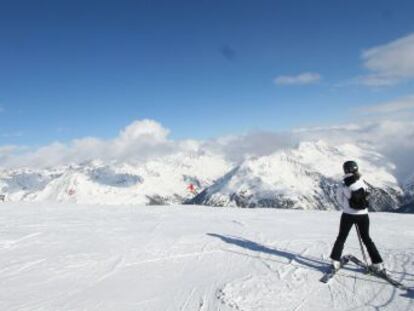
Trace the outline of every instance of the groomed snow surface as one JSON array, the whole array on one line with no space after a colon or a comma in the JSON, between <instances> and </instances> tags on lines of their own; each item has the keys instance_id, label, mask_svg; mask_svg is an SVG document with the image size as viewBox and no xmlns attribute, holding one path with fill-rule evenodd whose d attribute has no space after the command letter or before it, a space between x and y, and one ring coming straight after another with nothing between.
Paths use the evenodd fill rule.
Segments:
<instances>
[{"instance_id":1,"label":"groomed snow surface","mask_svg":"<svg viewBox=\"0 0 414 311\"><path fill-rule=\"evenodd\" d=\"M152 311L185 310L414 310L414 293L397 289L380 279L364 274L360 268L349 263L328 285L318 282L326 268L330 249L337 234L340 212L258 209L217 208L194 206L81 206L68 203L5 203L0 206L0 310L117 310ZM414 283L414 215L371 213L371 234L385 260L388 270L398 280L412 287ZM347 242L344 253L351 253L362 259L354 229Z\"/></svg>"}]
</instances>

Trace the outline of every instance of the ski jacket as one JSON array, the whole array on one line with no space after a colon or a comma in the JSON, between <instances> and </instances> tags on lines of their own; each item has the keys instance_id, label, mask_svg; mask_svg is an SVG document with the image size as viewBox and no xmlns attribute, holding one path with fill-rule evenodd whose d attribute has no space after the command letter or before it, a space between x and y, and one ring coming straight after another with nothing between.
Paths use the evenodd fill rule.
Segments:
<instances>
[{"instance_id":1,"label":"ski jacket","mask_svg":"<svg viewBox=\"0 0 414 311\"><path fill-rule=\"evenodd\" d=\"M366 183L361 179L356 180L351 184L347 186L344 180L352 176L352 174L346 174L343 180L337 189L336 194L336 198L342 209L344 213L354 215L361 215L368 214L368 209L359 210L351 208L349 201L351 199L352 191L355 191L361 188L368 192L368 187Z\"/></svg>"}]
</instances>

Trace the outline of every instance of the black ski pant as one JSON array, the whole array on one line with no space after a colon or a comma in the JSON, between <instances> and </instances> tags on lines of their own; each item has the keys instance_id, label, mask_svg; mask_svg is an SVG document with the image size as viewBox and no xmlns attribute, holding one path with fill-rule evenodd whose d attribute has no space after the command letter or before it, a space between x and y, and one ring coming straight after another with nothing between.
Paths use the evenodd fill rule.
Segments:
<instances>
[{"instance_id":1,"label":"black ski pant","mask_svg":"<svg viewBox=\"0 0 414 311\"><path fill-rule=\"evenodd\" d=\"M358 226L361 236L362 240L366 247L368 251L370 257L373 264L380 263L383 261L374 243L371 239L369 235L369 219L368 214L360 215L354 215L343 213L341 217L339 233L331 253L331 259L339 261L341 257L345 242L349 233L351 229L354 224Z\"/></svg>"}]
</instances>

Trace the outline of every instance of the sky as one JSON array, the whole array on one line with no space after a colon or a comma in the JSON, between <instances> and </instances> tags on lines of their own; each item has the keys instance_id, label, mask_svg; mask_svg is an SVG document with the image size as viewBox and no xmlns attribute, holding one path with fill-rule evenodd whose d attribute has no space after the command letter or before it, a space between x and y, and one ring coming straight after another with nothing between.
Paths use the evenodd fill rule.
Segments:
<instances>
[{"instance_id":1,"label":"sky","mask_svg":"<svg viewBox=\"0 0 414 311\"><path fill-rule=\"evenodd\" d=\"M252 132L268 132L277 133L313 128L328 128L349 123L368 129L368 123L382 129L379 122L409 122L414 106L414 1L260 1L213 0L195 1L88 1L16 1L1 1L0 20L0 150L35 150L61 144L68 145L83 139L109 140L122 136L122 130L134 125L150 124L150 128L168 132L169 140L209 140L232 135L248 135Z\"/></svg>"}]
</instances>

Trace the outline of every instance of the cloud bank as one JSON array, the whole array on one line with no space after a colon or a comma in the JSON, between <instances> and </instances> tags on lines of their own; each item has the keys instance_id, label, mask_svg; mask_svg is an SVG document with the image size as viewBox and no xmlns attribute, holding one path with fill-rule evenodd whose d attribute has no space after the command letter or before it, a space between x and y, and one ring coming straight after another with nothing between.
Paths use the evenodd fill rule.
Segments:
<instances>
[{"instance_id":1,"label":"cloud bank","mask_svg":"<svg viewBox=\"0 0 414 311\"><path fill-rule=\"evenodd\" d=\"M396 177L403 181L414 173L414 163L411 158L414 151L414 121L388 120L367 121L356 124L351 123L337 126L305 128L282 132L252 132L241 135L228 136L206 141L186 140L169 140L169 130L154 120L140 120L132 123L120 131L116 138L108 140L91 137L76 139L68 143L57 142L32 150L16 146L6 146L0 147L0 166L7 168L25 167L40 168L51 167L95 160L137 163L160 157L186 152L199 154L210 153L217 154L232 162L236 163L248 157L268 155L279 150L295 147L299 142L323 140L334 145L345 143L359 144L369 148L373 148L380 152L397 165ZM381 104L377 108L381 110Z\"/></svg>"},{"instance_id":2,"label":"cloud bank","mask_svg":"<svg viewBox=\"0 0 414 311\"><path fill-rule=\"evenodd\" d=\"M356 111L367 114L390 114L399 112L406 111L414 110L414 94L408 96L391 101L386 102L371 106L363 106L359 107Z\"/></svg>"},{"instance_id":3,"label":"cloud bank","mask_svg":"<svg viewBox=\"0 0 414 311\"><path fill-rule=\"evenodd\" d=\"M105 140L94 137L87 137L73 140L68 143L55 142L51 144L32 150L21 150L14 146L0 148L0 165L4 167L37 167L42 168L83 162L92 160L113 161L128 161L132 162L137 161L145 161L152 158L187 150L194 147L193 141L172 141L168 139L169 131L156 121L150 120L140 120L132 123L120 131L118 136L113 139Z\"/></svg>"}]
</instances>

